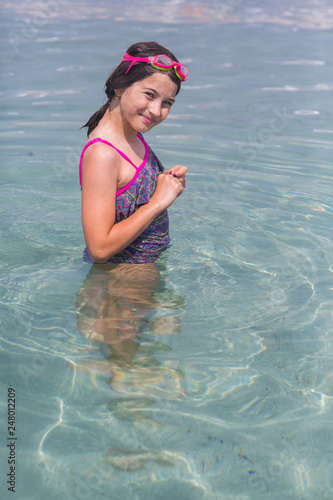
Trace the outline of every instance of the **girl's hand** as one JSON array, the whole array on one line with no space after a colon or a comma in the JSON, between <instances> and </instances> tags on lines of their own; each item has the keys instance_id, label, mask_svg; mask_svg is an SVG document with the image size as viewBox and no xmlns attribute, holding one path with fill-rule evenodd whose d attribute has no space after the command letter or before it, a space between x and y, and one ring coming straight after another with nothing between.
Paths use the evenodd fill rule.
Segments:
<instances>
[{"instance_id":1,"label":"girl's hand","mask_svg":"<svg viewBox=\"0 0 333 500\"><path fill-rule=\"evenodd\" d=\"M164 173L173 175L176 178L180 181L184 189L186 185L186 177L187 167L180 165L175 165L174 167L170 169L165 171Z\"/></svg>"},{"instance_id":2,"label":"girl's hand","mask_svg":"<svg viewBox=\"0 0 333 500\"><path fill-rule=\"evenodd\" d=\"M177 197L181 195L184 189L183 185L184 179L178 179L176 176L170 175L170 171L162 173L158 176L155 191L149 203L156 203L159 207L161 211L169 207Z\"/></svg>"}]
</instances>

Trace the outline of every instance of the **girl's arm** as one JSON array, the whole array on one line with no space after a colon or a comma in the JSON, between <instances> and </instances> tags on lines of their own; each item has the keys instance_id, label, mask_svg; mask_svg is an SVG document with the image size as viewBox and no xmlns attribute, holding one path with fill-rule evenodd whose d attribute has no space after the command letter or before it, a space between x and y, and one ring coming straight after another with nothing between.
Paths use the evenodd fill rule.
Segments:
<instances>
[{"instance_id":1,"label":"girl's arm","mask_svg":"<svg viewBox=\"0 0 333 500\"><path fill-rule=\"evenodd\" d=\"M117 152L108 146L95 148L92 144L85 152L82 171L82 219L84 235L89 253L95 262L102 263L125 248L147 228L160 212L169 207L182 192L184 188L180 180L167 173L160 174L157 180L156 189L149 203L142 206L128 218L114 225L117 186L121 171L121 158Z\"/></svg>"}]
</instances>

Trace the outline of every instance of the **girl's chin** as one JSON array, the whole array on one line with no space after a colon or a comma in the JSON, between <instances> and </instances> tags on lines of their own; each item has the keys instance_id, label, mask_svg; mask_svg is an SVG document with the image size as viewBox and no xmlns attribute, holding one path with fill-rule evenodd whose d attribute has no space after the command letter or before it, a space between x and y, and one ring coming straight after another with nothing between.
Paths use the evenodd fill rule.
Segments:
<instances>
[{"instance_id":1,"label":"girl's chin","mask_svg":"<svg viewBox=\"0 0 333 500\"><path fill-rule=\"evenodd\" d=\"M153 128L156 124L156 122L151 122L145 121L142 117L142 115L138 115L138 119L137 120L133 120L131 124L130 122L131 127L138 133L143 133L148 131Z\"/></svg>"}]
</instances>

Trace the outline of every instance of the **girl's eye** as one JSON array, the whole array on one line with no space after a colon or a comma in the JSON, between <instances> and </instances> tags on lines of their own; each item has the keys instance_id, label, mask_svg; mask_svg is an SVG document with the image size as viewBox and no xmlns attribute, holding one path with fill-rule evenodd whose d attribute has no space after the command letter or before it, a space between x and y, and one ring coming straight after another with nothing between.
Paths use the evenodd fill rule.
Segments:
<instances>
[{"instance_id":1,"label":"girl's eye","mask_svg":"<svg viewBox=\"0 0 333 500\"><path fill-rule=\"evenodd\" d=\"M155 98L154 97L153 93L149 92L146 92L146 95L151 98Z\"/></svg>"},{"instance_id":2,"label":"girl's eye","mask_svg":"<svg viewBox=\"0 0 333 500\"><path fill-rule=\"evenodd\" d=\"M173 101L165 101L165 104L169 106L170 108L173 104Z\"/></svg>"}]
</instances>

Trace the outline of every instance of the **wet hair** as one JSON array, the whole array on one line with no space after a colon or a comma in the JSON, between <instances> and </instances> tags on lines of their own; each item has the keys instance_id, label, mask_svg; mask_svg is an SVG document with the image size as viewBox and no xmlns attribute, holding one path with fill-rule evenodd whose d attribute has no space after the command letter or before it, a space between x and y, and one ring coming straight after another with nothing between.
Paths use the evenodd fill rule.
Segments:
<instances>
[{"instance_id":1,"label":"wet hair","mask_svg":"<svg viewBox=\"0 0 333 500\"><path fill-rule=\"evenodd\" d=\"M107 97L107 102L96 111L82 128L87 127L87 137L95 129L107 110L115 93L115 89L124 89L130 86L134 83L144 79L152 75L153 73L161 71L150 64L137 62L133 64L129 72L125 74L132 62L130 61L122 61L113 71L108 78L105 84L105 93ZM166 55L176 62L179 62L175 56L167 49L156 42L141 42L131 45L126 52L130 55L136 57L147 57L161 54ZM173 69L165 72L177 86L176 94L180 93L181 81Z\"/></svg>"}]
</instances>

